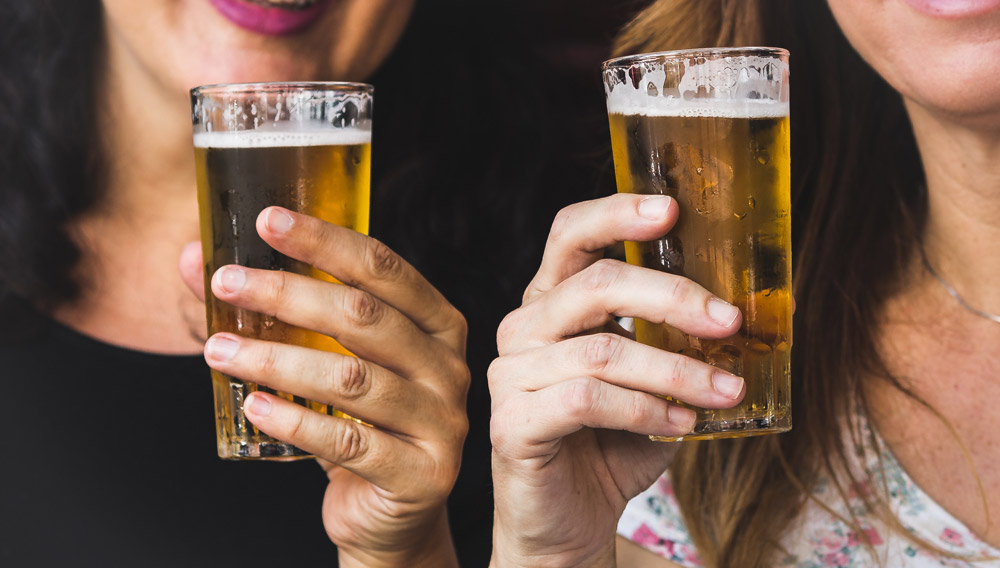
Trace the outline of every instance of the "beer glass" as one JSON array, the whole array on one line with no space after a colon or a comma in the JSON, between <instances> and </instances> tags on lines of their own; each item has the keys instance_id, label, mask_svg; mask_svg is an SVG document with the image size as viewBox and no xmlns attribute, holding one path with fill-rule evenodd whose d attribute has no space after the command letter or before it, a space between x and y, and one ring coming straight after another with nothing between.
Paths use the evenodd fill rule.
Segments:
<instances>
[{"instance_id":1,"label":"beer glass","mask_svg":"<svg viewBox=\"0 0 1000 568\"><path fill-rule=\"evenodd\" d=\"M288 271L334 282L333 277L274 250L261 239L255 228L256 218L265 207L277 205L367 234L369 219L369 194L372 86L354 83L263 83L202 86L191 91L196 171L209 334L225 331L248 337L350 354L330 337L286 324L276 318L226 304L212 294L210 281L217 269L226 264L238 264L253 268ZM268 391L326 414L344 416L326 405L272 390L211 370L214 389L218 455L227 459L295 459L309 454L264 434L243 416L243 402L255 390Z\"/></svg>"},{"instance_id":2,"label":"beer glass","mask_svg":"<svg viewBox=\"0 0 1000 568\"><path fill-rule=\"evenodd\" d=\"M787 50L756 48L702 49L625 56L602 64L617 186L620 193L670 195L680 206L679 220L666 236L654 241L624 243L628 263L689 278L743 311L743 323L736 335L719 340L694 337L665 324L635 320L636 340L699 360L745 378L745 399L735 408L718 410L697 408L694 432L678 437L651 437L663 441L738 437L788 431L791 427L790 390L790 359L792 315L790 229L789 80Z\"/></svg>"}]
</instances>

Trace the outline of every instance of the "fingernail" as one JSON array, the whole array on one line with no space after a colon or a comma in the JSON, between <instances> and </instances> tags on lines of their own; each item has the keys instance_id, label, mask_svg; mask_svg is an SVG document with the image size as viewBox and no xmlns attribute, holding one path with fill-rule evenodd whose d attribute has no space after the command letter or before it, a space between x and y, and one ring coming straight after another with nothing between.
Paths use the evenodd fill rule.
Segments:
<instances>
[{"instance_id":1,"label":"fingernail","mask_svg":"<svg viewBox=\"0 0 1000 568\"><path fill-rule=\"evenodd\" d=\"M260 395L252 394L246 399L244 406L245 413L259 417L265 417L269 415L271 410L271 402L265 397Z\"/></svg>"},{"instance_id":2,"label":"fingernail","mask_svg":"<svg viewBox=\"0 0 1000 568\"><path fill-rule=\"evenodd\" d=\"M266 226L269 231L276 233L285 233L289 231L293 224L293 218L279 208L272 208L268 213L266 220Z\"/></svg>"},{"instance_id":3,"label":"fingernail","mask_svg":"<svg viewBox=\"0 0 1000 568\"><path fill-rule=\"evenodd\" d=\"M720 394L730 399L736 399L742 391L744 386L744 379L724 372L715 372L712 377L713 388Z\"/></svg>"},{"instance_id":4,"label":"fingernail","mask_svg":"<svg viewBox=\"0 0 1000 568\"><path fill-rule=\"evenodd\" d=\"M646 198L641 201L638 206L638 212L640 216L650 220L662 220L665 216L671 200L669 196L658 195Z\"/></svg>"},{"instance_id":5,"label":"fingernail","mask_svg":"<svg viewBox=\"0 0 1000 568\"><path fill-rule=\"evenodd\" d=\"M218 277L220 286L227 292L232 293L241 291L245 285L246 281L246 272L242 267L236 266L227 266L220 269Z\"/></svg>"},{"instance_id":6,"label":"fingernail","mask_svg":"<svg viewBox=\"0 0 1000 568\"><path fill-rule=\"evenodd\" d=\"M723 327L729 327L734 323L739 315L739 310L734 306L718 298L712 298L708 303L707 308L708 314L714 322Z\"/></svg>"},{"instance_id":7,"label":"fingernail","mask_svg":"<svg viewBox=\"0 0 1000 568\"><path fill-rule=\"evenodd\" d=\"M222 335L215 335L208 339L205 346L205 350L206 354L210 359L221 362L228 362L236 355L240 348L240 342L228 336Z\"/></svg>"},{"instance_id":8,"label":"fingernail","mask_svg":"<svg viewBox=\"0 0 1000 568\"><path fill-rule=\"evenodd\" d=\"M670 405L668 408L668 420L672 423L682 428L686 431L691 431L694 427L696 416L695 412L689 409L674 405Z\"/></svg>"}]
</instances>

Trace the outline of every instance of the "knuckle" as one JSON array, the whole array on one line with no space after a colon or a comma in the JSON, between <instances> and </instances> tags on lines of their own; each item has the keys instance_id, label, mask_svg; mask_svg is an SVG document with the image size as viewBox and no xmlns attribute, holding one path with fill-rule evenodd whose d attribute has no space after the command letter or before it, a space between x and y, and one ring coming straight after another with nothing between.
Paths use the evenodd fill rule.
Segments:
<instances>
[{"instance_id":1,"label":"knuckle","mask_svg":"<svg viewBox=\"0 0 1000 568\"><path fill-rule=\"evenodd\" d=\"M664 377L667 390L671 393L676 393L683 385L685 381L685 377L689 370L692 361L686 357L674 355L671 362L667 367L668 371L667 375Z\"/></svg>"},{"instance_id":2,"label":"knuckle","mask_svg":"<svg viewBox=\"0 0 1000 568\"><path fill-rule=\"evenodd\" d=\"M402 260L392 249L380 241L371 238L366 245L365 263L371 275L376 279L387 280L391 280L399 275L403 267Z\"/></svg>"},{"instance_id":3,"label":"knuckle","mask_svg":"<svg viewBox=\"0 0 1000 568\"><path fill-rule=\"evenodd\" d=\"M578 420L589 416L597 406L599 402L599 394L597 386L597 381L585 379L578 379L566 383L565 392L561 400L565 411L571 417Z\"/></svg>"},{"instance_id":4,"label":"knuckle","mask_svg":"<svg viewBox=\"0 0 1000 568\"><path fill-rule=\"evenodd\" d=\"M301 438L302 434L305 429L305 414L302 412L296 412L287 427L285 436L291 443L297 443Z\"/></svg>"},{"instance_id":5,"label":"knuckle","mask_svg":"<svg viewBox=\"0 0 1000 568\"><path fill-rule=\"evenodd\" d=\"M449 371L449 375L452 379L450 382L464 397L471 383L471 372L467 364L463 358L459 357L452 357L448 363Z\"/></svg>"},{"instance_id":6,"label":"knuckle","mask_svg":"<svg viewBox=\"0 0 1000 568\"><path fill-rule=\"evenodd\" d=\"M371 384L367 365L363 364L358 358L345 356L333 365L330 378L331 390L348 400L356 400L369 392Z\"/></svg>"},{"instance_id":7,"label":"knuckle","mask_svg":"<svg viewBox=\"0 0 1000 568\"><path fill-rule=\"evenodd\" d=\"M673 277L670 283L666 290L666 296L679 304L685 302L694 290L694 285L692 281L682 277Z\"/></svg>"},{"instance_id":8,"label":"knuckle","mask_svg":"<svg viewBox=\"0 0 1000 568\"><path fill-rule=\"evenodd\" d=\"M491 444L496 452L504 453L508 446L510 438L510 433L507 425L509 421L506 418L504 410L500 409L492 414L490 422L490 436Z\"/></svg>"},{"instance_id":9,"label":"knuckle","mask_svg":"<svg viewBox=\"0 0 1000 568\"><path fill-rule=\"evenodd\" d=\"M345 289L344 302L344 310L347 318L357 327L369 327L377 323L380 319L382 315L382 309L377 299L369 293L359 289L346 287Z\"/></svg>"},{"instance_id":10,"label":"knuckle","mask_svg":"<svg viewBox=\"0 0 1000 568\"><path fill-rule=\"evenodd\" d=\"M356 461L365 455L368 450L368 441L359 424L345 419L337 421L337 426L330 429L328 433L329 439L327 445L339 463L344 463Z\"/></svg>"},{"instance_id":11,"label":"knuckle","mask_svg":"<svg viewBox=\"0 0 1000 568\"><path fill-rule=\"evenodd\" d=\"M572 225L572 221L575 216L574 211L574 207L571 205L560 209L555 216L552 223L549 234L549 242L557 242L563 240L569 232Z\"/></svg>"},{"instance_id":12,"label":"knuckle","mask_svg":"<svg viewBox=\"0 0 1000 568\"><path fill-rule=\"evenodd\" d=\"M606 371L620 354L623 348L623 342L621 337L610 333L602 333L589 336L583 342L582 361L586 369L595 372Z\"/></svg>"},{"instance_id":13,"label":"knuckle","mask_svg":"<svg viewBox=\"0 0 1000 568\"><path fill-rule=\"evenodd\" d=\"M434 392L448 401L464 404L471 384L471 372L463 357L455 355L444 355L440 362L440 373L439 380L430 386Z\"/></svg>"},{"instance_id":14,"label":"knuckle","mask_svg":"<svg viewBox=\"0 0 1000 568\"><path fill-rule=\"evenodd\" d=\"M271 377L277 374L279 367L279 354L277 345L266 343L264 344L259 344L258 354L255 360L256 373L263 377Z\"/></svg>"},{"instance_id":15,"label":"knuckle","mask_svg":"<svg viewBox=\"0 0 1000 568\"><path fill-rule=\"evenodd\" d=\"M645 424L654 420L655 416L647 404L645 404L645 398L638 393L635 393L628 402L624 412L626 420L631 424Z\"/></svg>"},{"instance_id":16,"label":"knuckle","mask_svg":"<svg viewBox=\"0 0 1000 568\"><path fill-rule=\"evenodd\" d=\"M449 320L452 322L450 326L459 331L459 332L464 339L468 334L468 321L461 311L450 305L450 311Z\"/></svg>"},{"instance_id":17,"label":"knuckle","mask_svg":"<svg viewBox=\"0 0 1000 568\"><path fill-rule=\"evenodd\" d=\"M451 493L458 474L458 468L454 462L456 460L444 459L443 463L439 463L434 469L434 474L430 476L425 487L426 494L437 498L446 497Z\"/></svg>"},{"instance_id":18,"label":"knuckle","mask_svg":"<svg viewBox=\"0 0 1000 568\"><path fill-rule=\"evenodd\" d=\"M505 380L505 373L504 371L505 361L503 357L496 357L490 364L487 370L487 376L488 386L491 393L495 390L497 386Z\"/></svg>"},{"instance_id":19,"label":"knuckle","mask_svg":"<svg viewBox=\"0 0 1000 568\"><path fill-rule=\"evenodd\" d=\"M451 435L449 438L453 445L460 449L469 431L469 420L466 412L452 412L449 418L446 418L448 426L447 430Z\"/></svg>"},{"instance_id":20,"label":"knuckle","mask_svg":"<svg viewBox=\"0 0 1000 568\"><path fill-rule=\"evenodd\" d=\"M331 229L334 227L328 223L316 219L316 222L307 218L303 224L296 223L295 228L301 227L303 230L297 235L300 240L306 258L304 260L314 261L319 258L337 244L333 241Z\"/></svg>"},{"instance_id":21,"label":"knuckle","mask_svg":"<svg viewBox=\"0 0 1000 568\"><path fill-rule=\"evenodd\" d=\"M284 299L288 297L291 286L289 274L282 271L274 271L269 274L267 289L268 296L279 303L283 303Z\"/></svg>"},{"instance_id":22,"label":"knuckle","mask_svg":"<svg viewBox=\"0 0 1000 568\"><path fill-rule=\"evenodd\" d=\"M589 292L603 292L611 288L618 279L622 271L622 263L609 259L601 259L596 262L585 269L581 275L580 284L581 288Z\"/></svg>"},{"instance_id":23,"label":"knuckle","mask_svg":"<svg viewBox=\"0 0 1000 568\"><path fill-rule=\"evenodd\" d=\"M525 289L522 295L521 299L522 305L527 303L534 297L543 292L544 291L537 287L535 283L535 279L533 279Z\"/></svg>"},{"instance_id":24,"label":"knuckle","mask_svg":"<svg viewBox=\"0 0 1000 568\"><path fill-rule=\"evenodd\" d=\"M497 329L496 341L497 341L498 352L502 355L507 351L510 344L514 339L519 328L520 310L516 310L507 315L500 323Z\"/></svg>"}]
</instances>

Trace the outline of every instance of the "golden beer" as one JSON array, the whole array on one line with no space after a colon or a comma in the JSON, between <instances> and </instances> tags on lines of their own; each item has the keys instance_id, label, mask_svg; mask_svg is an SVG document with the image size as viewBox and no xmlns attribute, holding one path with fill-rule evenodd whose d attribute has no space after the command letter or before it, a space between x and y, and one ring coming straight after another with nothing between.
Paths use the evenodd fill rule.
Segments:
<instances>
[{"instance_id":1,"label":"golden beer","mask_svg":"<svg viewBox=\"0 0 1000 568\"><path fill-rule=\"evenodd\" d=\"M273 135L251 132L203 133L195 136L196 166L206 290L206 305L209 334L225 331L253 338L350 354L329 336L286 324L273 317L227 304L210 293L210 281L216 270L227 264L293 272L334 282L329 275L275 251L260 238L254 226L259 212L274 204L362 232L368 232L369 210L370 132L341 129L337 131ZM229 458L307 455L299 449L275 440L257 430L244 416L242 409L244 398L257 389L275 392L212 370L216 406L217 440L220 456ZM337 412L325 405L283 393L274 393L329 415Z\"/></svg>"},{"instance_id":2,"label":"golden beer","mask_svg":"<svg viewBox=\"0 0 1000 568\"><path fill-rule=\"evenodd\" d=\"M609 92L609 120L618 192L668 195L676 199L681 211L677 223L665 237L651 242L627 242L625 246L628 263L687 277L743 311L743 324L736 335L722 339L703 339L686 334L668 325L635 320L636 340L703 361L746 379L745 399L735 408L718 410L695 408L697 419L691 435L657 440L726 438L786 431L791 428L790 393L790 351L792 336L789 119L787 101L753 98L742 101L660 96L660 88L669 88L669 76L677 69L667 66L666 72L654 73L656 94L647 97L648 84L639 80L640 92L616 98ZM702 59L689 60L677 75L693 72ZM730 61L727 69L740 67Z\"/></svg>"}]
</instances>

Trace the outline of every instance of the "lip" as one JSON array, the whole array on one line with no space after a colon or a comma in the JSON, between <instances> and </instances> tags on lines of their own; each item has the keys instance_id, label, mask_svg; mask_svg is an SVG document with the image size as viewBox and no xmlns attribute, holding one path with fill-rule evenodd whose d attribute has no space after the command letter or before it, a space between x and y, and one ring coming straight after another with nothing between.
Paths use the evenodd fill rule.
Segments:
<instances>
[{"instance_id":1,"label":"lip","mask_svg":"<svg viewBox=\"0 0 1000 568\"><path fill-rule=\"evenodd\" d=\"M318 19L333 0L321 0L312 6L296 11L279 8L269 8L249 3L243 0L209 0L220 14L241 28L263 35L283 35L290 34L303 30Z\"/></svg>"},{"instance_id":2,"label":"lip","mask_svg":"<svg viewBox=\"0 0 1000 568\"><path fill-rule=\"evenodd\" d=\"M1000 0L904 0L910 7L926 15L943 19L955 19L970 18L980 16L1000 8Z\"/></svg>"}]
</instances>

